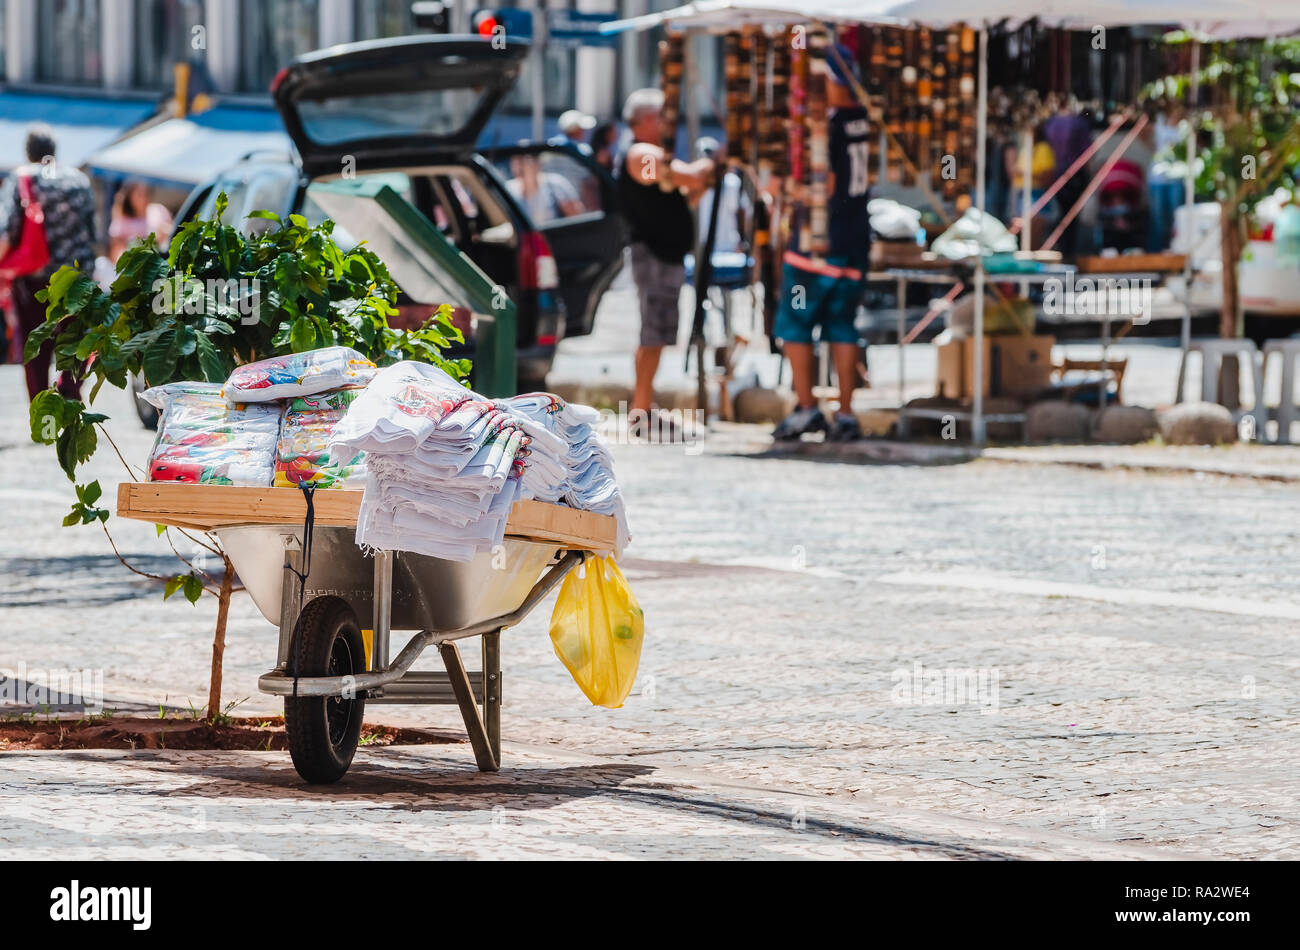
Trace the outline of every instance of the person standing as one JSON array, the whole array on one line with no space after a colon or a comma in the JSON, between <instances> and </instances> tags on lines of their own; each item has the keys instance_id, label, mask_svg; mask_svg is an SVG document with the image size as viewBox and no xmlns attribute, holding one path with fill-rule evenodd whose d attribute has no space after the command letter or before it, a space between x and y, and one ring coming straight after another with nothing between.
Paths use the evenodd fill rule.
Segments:
<instances>
[{"instance_id":1,"label":"person standing","mask_svg":"<svg viewBox=\"0 0 1300 950\"><path fill-rule=\"evenodd\" d=\"M743 236L746 232L746 222L751 211L751 203L744 191L741 176L729 170L724 177L713 250L715 255L724 254L735 254L745 250ZM713 186L709 185L703 192L698 201L698 244L701 248L705 243L709 226L713 199ZM697 157L714 159L721 148L720 142L711 137L703 135L696 144Z\"/></svg>"},{"instance_id":2,"label":"person standing","mask_svg":"<svg viewBox=\"0 0 1300 950\"><path fill-rule=\"evenodd\" d=\"M109 226L109 258L114 264L131 244L152 234L159 248L165 248L173 227L173 218L166 206L150 200L150 186L144 182L132 181L122 186L114 197Z\"/></svg>"},{"instance_id":3,"label":"person standing","mask_svg":"<svg viewBox=\"0 0 1300 950\"><path fill-rule=\"evenodd\" d=\"M1028 208L1024 203L1025 174L1024 169L1025 156L1023 150L1018 148L1008 156L1008 173L1012 183L1010 201L1013 221L1025 218L1031 209L1036 206L1062 169L1058 165L1055 151L1047 140L1044 124L1040 123L1033 127L1031 135L1032 147L1029 155L1030 173L1030 191ZM1032 220L1030 237L1032 248L1038 249L1061 216L1054 197L1036 212Z\"/></svg>"},{"instance_id":4,"label":"person standing","mask_svg":"<svg viewBox=\"0 0 1300 950\"><path fill-rule=\"evenodd\" d=\"M827 83L829 171L827 186L829 254L823 262L815 260L796 250L787 252L783 266L781 299L772 330L790 363L797 402L796 409L774 429L774 439L797 440L806 432L826 432L829 441L849 441L862 437L859 424L850 407L858 373L860 346L855 322L869 266L871 232L867 207L869 196L868 161L870 132L868 115L851 91L851 78L856 78L853 52L838 44L827 58L831 81ZM821 341L829 343L839 385L839 406L829 427L813 395L814 360L813 328L819 328Z\"/></svg>"},{"instance_id":5,"label":"person standing","mask_svg":"<svg viewBox=\"0 0 1300 950\"><path fill-rule=\"evenodd\" d=\"M1091 145L1093 135L1090 121L1070 99L1062 99L1057 112L1042 124L1042 135L1053 151L1056 178L1064 174ZM1063 183L1055 198L1059 209L1058 215L1068 214L1087 187L1086 165ZM1076 215L1066 227L1057 248L1069 259L1079 253L1080 216Z\"/></svg>"},{"instance_id":6,"label":"person standing","mask_svg":"<svg viewBox=\"0 0 1300 950\"><path fill-rule=\"evenodd\" d=\"M662 110L665 96L659 89L647 88L630 93L622 115L634 139L618 166L617 189L630 233L630 254L633 277L638 293L641 316L640 342L635 355L635 385L631 409L648 423L653 400L653 385L663 348L676 343L680 319L679 298L685 276L684 257L693 249L695 229L690 207L682 188L698 193L711 183L715 163L706 158L689 163L675 158L663 148Z\"/></svg>"},{"instance_id":7,"label":"person standing","mask_svg":"<svg viewBox=\"0 0 1300 950\"><path fill-rule=\"evenodd\" d=\"M599 125L592 131L590 145L595 163L613 176L615 172L618 134L617 123L610 122Z\"/></svg>"},{"instance_id":8,"label":"person standing","mask_svg":"<svg viewBox=\"0 0 1300 950\"><path fill-rule=\"evenodd\" d=\"M561 114L556 122L561 135L556 137L577 144L585 144L585 134L595 128L598 121L592 116L575 109L570 109Z\"/></svg>"},{"instance_id":9,"label":"person standing","mask_svg":"<svg viewBox=\"0 0 1300 950\"><path fill-rule=\"evenodd\" d=\"M60 165L55 159L56 145L51 128L37 123L29 129L25 144L26 155L30 164L17 168L0 187L0 259L20 239L25 213L22 198L21 180L29 181L34 198L43 211L45 235L50 257L48 264L40 272L16 278L12 288L12 301L20 344L25 347L27 337L45 321L45 306L34 296L48 284L51 275L62 266L74 266L90 276L94 265L95 200L89 181L79 170ZM26 366L26 381L30 399L49 387L49 375L54 347L54 340L47 340ZM65 371L60 377L57 389L67 398L80 398L80 383Z\"/></svg>"},{"instance_id":10,"label":"person standing","mask_svg":"<svg viewBox=\"0 0 1300 950\"><path fill-rule=\"evenodd\" d=\"M520 154L511 158L512 178L507 181L507 188L515 199L525 206L533 224L540 226L560 218L583 214L585 207L577 190L563 175L543 170L539 159L536 155Z\"/></svg>"},{"instance_id":11,"label":"person standing","mask_svg":"<svg viewBox=\"0 0 1300 950\"><path fill-rule=\"evenodd\" d=\"M1157 114L1153 129L1153 158L1147 175L1149 211L1146 247L1148 252L1159 253L1167 250L1172 240L1176 209L1185 204L1185 151L1180 156L1178 146L1186 139L1187 131L1181 121L1181 105L1176 103L1168 109Z\"/></svg>"}]
</instances>

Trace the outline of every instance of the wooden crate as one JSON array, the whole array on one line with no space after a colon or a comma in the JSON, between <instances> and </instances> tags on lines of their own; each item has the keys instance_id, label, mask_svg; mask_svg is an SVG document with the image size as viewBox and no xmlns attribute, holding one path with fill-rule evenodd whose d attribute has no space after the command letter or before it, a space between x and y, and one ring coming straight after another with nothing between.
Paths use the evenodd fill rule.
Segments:
<instances>
[{"instance_id":1,"label":"wooden crate","mask_svg":"<svg viewBox=\"0 0 1300 950\"><path fill-rule=\"evenodd\" d=\"M216 486L160 482L119 484L117 514L122 517L200 531L243 525L301 525L306 515L305 499L299 489ZM558 547L579 550L613 550L617 529L615 517L532 500L515 502L506 526L506 536L553 543ZM315 523L321 525L355 527L363 493L359 490L318 490L314 496Z\"/></svg>"}]
</instances>

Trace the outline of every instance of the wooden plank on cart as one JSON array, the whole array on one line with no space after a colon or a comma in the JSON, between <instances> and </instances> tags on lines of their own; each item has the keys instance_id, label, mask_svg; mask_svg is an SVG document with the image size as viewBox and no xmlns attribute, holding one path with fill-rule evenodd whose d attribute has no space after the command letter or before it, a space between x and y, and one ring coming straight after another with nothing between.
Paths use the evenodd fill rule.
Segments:
<instances>
[{"instance_id":1,"label":"wooden plank on cart","mask_svg":"<svg viewBox=\"0 0 1300 950\"><path fill-rule=\"evenodd\" d=\"M301 525L306 513L304 497L298 489L224 486L156 482L119 484L117 514L121 517L201 531L244 525ZM617 527L614 517L532 500L516 501L505 529L508 536L555 543L558 547L581 550L609 550L614 547ZM363 491L330 489L317 491L314 496L315 523L322 526L356 526Z\"/></svg>"}]
</instances>

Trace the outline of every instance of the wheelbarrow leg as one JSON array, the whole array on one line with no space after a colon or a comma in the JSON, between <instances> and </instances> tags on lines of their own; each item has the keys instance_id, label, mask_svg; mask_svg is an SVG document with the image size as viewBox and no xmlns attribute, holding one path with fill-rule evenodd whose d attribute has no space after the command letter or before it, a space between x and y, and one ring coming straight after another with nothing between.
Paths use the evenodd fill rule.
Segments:
<instances>
[{"instance_id":1,"label":"wheelbarrow leg","mask_svg":"<svg viewBox=\"0 0 1300 950\"><path fill-rule=\"evenodd\" d=\"M449 640L438 645L448 674L448 678L462 715L476 760L480 771L494 772L499 770L498 758L494 750L494 743L490 742L476 703L466 670L456 644Z\"/></svg>"},{"instance_id":2,"label":"wheelbarrow leg","mask_svg":"<svg viewBox=\"0 0 1300 950\"><path fill-rule=\"evenodd\" d=\"M299 579L294 572L301 569L302 555L300 545L295 535L286 535L281 538L285 549L285 561L283 571L279 633L277 652L277 668L287 671L294 630L303 607L299 595Z\"/></svg>"},{"instance_id":3,"label":"wheelbarrow leg","mask_svg":"<svg viewBox=\"0 0 1300 950\"><path fill-rule=\"evenodd\" d=\"M486 735L496 761L500 763L500 729L501 707L500 643L501 629L482 635L483 708Z\"/></svg>"},{"instance_id":4,"label":"wheelbarrow leg","mask_svg":"<svg viewBox=\"0 0 1300 950\"><path fill-rule=\"evenodd\" d=\"M393 551L376 551L374 558L374 590L372 620L372 654L370 670L387 670L390 660L390 640L394 555Z\"/></svg>"}]
</instances>

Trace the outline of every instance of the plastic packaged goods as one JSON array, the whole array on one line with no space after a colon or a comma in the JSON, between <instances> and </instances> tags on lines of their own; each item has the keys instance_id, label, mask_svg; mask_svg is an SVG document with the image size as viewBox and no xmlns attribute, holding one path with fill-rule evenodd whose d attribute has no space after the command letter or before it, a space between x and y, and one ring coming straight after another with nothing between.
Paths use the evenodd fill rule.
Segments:
<instances>
[{"instance_id":1,"label":"plastic packaged goods","mask_svg":"<svg viewBox=\"0 0 1300 950\"><path fill-rule=\"evenodd\" d=\"M280 423L278 405L228 405L221 394L222 388L219 384L180 382L150 389L141 396L160 411L157 440L150 456L148 468L150 481L265 487L271 482Z\"/></svg>"},{"instance_id":2,"label":"plastic packaged goods","mask_svg":"<svg viewBox=\"0 0 1300 950\"><path fill-rule=\"evenodd\" d=\"M224 395L230 403L253 403L295 398L350 387L364 387L375 375L376 365L351 348L339 346L270 358L236 368L225 384Z\"/></svg>"},{"instance_id":3,"label":"plastic packaged goods","mask_svg":"<svg viewBox=\"0 0 1300 950\"><path fill-rule=\"evenodd\" d=\"M298 487L305 484L321 488L362 488L365 480L364 452L347 452L340 456L330 452L329 444L336 427L346 415L348 407L360 390L346 389L290 399L285 404L277 447L273 484L277 487Z\"/></svg>"}]
</instances>

